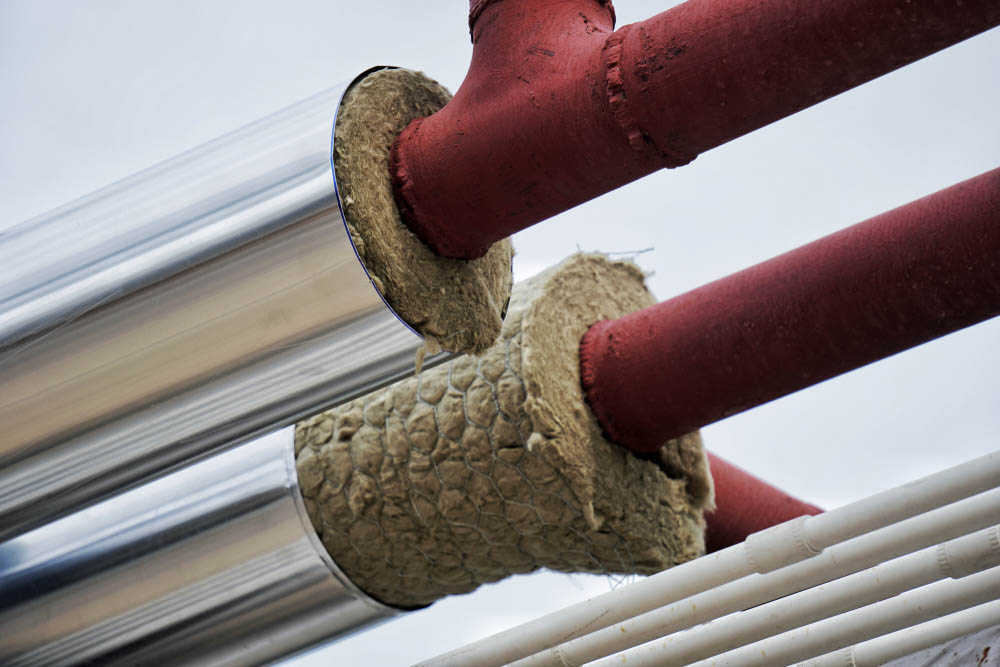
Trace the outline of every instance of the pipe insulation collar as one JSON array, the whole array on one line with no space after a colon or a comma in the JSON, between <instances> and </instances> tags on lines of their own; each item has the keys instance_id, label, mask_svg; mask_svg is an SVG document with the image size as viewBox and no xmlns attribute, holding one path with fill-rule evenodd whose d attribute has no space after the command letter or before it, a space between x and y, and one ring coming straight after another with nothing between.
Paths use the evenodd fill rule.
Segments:
<instances>
[{"instance_id":1,"label":"pipe insulation collar","mask_svg":"<svg viewBox=\"0 0 1000 667\"><path fill-rule=\"evenodd\" d=\"M379 69L355 81L345 95L337 117L333 155L338 191L349 231L356 250L380 294L406 323L427 339L432 352L436 343L451 353L483 353L497 338L511 292L513 247L508 239L495 243L481 258L469 261L447 259L436 255L403 225L394 201L388 163L390 145L411 120L434 113L452 98L446 89L420 73L404 69Z\"/></svg>"},{"instance_id":2,"label":"pipe insulation collar","mask_svg":"<svg viewBox=\"0 0 1000 667\"><path fill-rule=\"evenodd\" d=\"M578 339L594 321L630 312L654 302L638 269L631 263L613 262L596 255L578 255L516 287L499 342L478 359L466 356L299 424L296 435L298 473L309 516L332 558L354 583L373 597L400 608L424 605L446 595L469 592L481 584L544 567L564 571L650 574L703 554L703 513L713 505L713 487L698 433L668 441L654 456L643 459L602 438L600 427L586 407L579 379Z\"/></svg>"}]
</instances>

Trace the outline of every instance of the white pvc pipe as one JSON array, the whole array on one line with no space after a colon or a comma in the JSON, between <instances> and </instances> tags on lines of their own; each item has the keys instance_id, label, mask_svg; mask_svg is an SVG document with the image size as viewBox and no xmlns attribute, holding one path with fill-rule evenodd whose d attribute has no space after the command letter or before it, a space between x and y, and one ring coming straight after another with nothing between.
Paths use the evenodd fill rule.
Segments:
<instances>
[{"instance_id":1,"label":"white pvc pipe","mask_svg":"<svg viewBox=\"0 0 1000 667\"><path fill-rule=\"evenodd\" d=\"M947 616L920 624L800 663L798 667L877 667L891 661L1000 624L1000 600L967 609Z\"/></svg>"},{"instance_id":2,"label":"white pvc pipe","mask_svg":"<svg viewBox=\"0 0 1000 667\"><path fill-rule=\"evenodd\" d=\"M511 667L575 667L666 635L842 577L847 576L887 560L990 526L1000 514L1000 489L996 489L833 546L818 556L766 575L749 576L603 629L515 662Z\"/></svg>"},{"instance_id":3,"label":"white pvc pipe","mask_svg":"<svg viewBox=\"0 0 1000 667\"><path fill-rule=\"evenodd\" d=\"M967 462L866 498L814 517L808 522L806 533L810 543L817 545L828 546L957 501L1000 486L1000 450Z\"/></svg>"},{"instance_id":4,"label":"white pvc pipe","mask_svg":"<svg viewBox=\"0 0 1000 667\"><path fill-rule=\"evenodd\" d=\"M641 581L589 599L540 618L420 663L414 667L499 667L551 646L605 627L663 604L684 598L744 576L752 571L739 544L651 576Z\"/></svg>"},{"instance_id":5,"label":"white pvc pipe","mask_svg":"<svg viewBox=\"0 0 1000 667\"><path fill-rule=\"evenodd\" d=\"M757 572L764 573L817 554L826 547L996 487L1000 484L1000 452L995 452L935 474L817 516L801 518L751 536L756 538L662 572L628 586L617 589L491 636L420 663L417 667L485 667L505 665L540 651ZM748 553L748 544L755 554L763 557L755 564Z\"/></svg>"},{"instance_id":6,"label":"white pvc pipe","mask_svg":"<svg viewBox=\"0 0 1000 667\"><path fill-rule=\"evenodd\" d=\"M632 667L662 667L686 665L822 619L883 600L947 577L960 578L1000 564L1000 526L993 527L961 537L835 581L727 617L706 625L647 644L593 663L595 667L611 667L625 661ZM839 646L832 646L817 653L823 653ZM743 665L742 661L725 664ZM780 663L770 660L769 665Z\"/></svg>"},{"instance_id":7,"label":"white pvc pipe","mask_svg":"<svg viewBox=\"0 0 1000 667\"><path fill-rule=\"evenodd\" d=\"M912 625L995 600L1000 596L1000 568L994 568L956 581L943 581L855 611L841 615L693 664L692 667L771 667L775 665L787 665L843 647L859 640L865 640L884 635ZM661 665L672 664L665 662L634 662L627 665Z\"/></svg>"}]
</instances>

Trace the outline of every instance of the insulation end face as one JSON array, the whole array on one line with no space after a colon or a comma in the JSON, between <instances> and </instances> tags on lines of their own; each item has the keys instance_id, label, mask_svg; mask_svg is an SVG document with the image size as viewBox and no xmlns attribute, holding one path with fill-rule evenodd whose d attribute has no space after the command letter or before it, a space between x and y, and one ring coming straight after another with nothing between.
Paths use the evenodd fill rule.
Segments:
<instances>
[{"instance_id":1,"label":"insulation end face","mask_svg":"<svg viewBox=\"0 0 1000 667\"><path fill-rule=\"evenodd\" d=\"M422 336L432 339L448 352L480 354L489 348L498 336L512 287L512 245L508 239L493 244L478 260L452 260L437 255L403 224L393 193L389 162L390 148L400 132L414 119L432 115L452 97L445 88L420 73L403 69L379 69L355 81L345 95L338 114L333 149L333 161L340 199L349 231L356 250L380 294L401 319Z\"/></svg>"},{"instance_id":2,"label":"insulation end face","mask_svg":"<svg viewBox=\"0 0 1000 667\"><path fill-rule=\"evenodd\" d=\"M366 593L395 607L412 608L510 576L543 568L577 572L650 574L700 556L704 551L704 512L713 505L713 486L698 433L667 442L655 456L640 458L606 440L583 400L577 351L579 338L594 321L616 317L653 303L636 266L595 255L578 255L516 287L499 341L478 358L464 356L299 424L296 435L297 465L306 507L322 541L339 567Z\"/></svg>"}]
</instances>

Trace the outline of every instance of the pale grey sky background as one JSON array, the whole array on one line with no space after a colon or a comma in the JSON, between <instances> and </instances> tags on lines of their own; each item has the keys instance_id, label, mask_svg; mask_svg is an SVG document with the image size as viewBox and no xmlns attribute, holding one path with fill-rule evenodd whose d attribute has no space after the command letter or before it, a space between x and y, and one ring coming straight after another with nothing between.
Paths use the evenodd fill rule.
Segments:
<instances>
[{"instance_id":1,"label":"pale grey sky background","mask_svg":"<svg viewBox=\"0 0 1000 667\"><path fill-rule=\"evenodd\" d=\"M455 91L463 78L471 52L464 0L410 2L321 0L145 0L141 2L82 0L0 0L0 230L257 119L380 63L421 69ZM653 248L637 258L661 300L1000 165L1000 30L994 30L706 154L687 167L658 173L515 236L517 277L530 275L578 249L618 252ZM708 448L807 500L831 508L999 448L1000 415L1000 322L994 320L704 429ZM516 578L434 606L304 656L300 665L404 664L424 658L607 589L615 582L600 576L541 574ZM678 3L669 1L617 0L619 25L641 20Z\"/></svg>"}]
</instances>

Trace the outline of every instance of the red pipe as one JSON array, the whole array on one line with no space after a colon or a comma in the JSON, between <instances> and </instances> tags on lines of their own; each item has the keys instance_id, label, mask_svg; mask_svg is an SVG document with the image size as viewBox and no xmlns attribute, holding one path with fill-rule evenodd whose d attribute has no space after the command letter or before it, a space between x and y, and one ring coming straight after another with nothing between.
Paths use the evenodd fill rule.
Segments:
<instances>
[{"instance_id":1,"label":"red pipe","mask_svg":"<svg viewBox=\"0 0 1000 667\"><path fill-rule=\"evenodd\" d=\"M597 323L581 339L581 377L589 404L610 439L635 451L656 451L666 440L954 331L1000 314L1000 169L996 169L682 295L621 318Z\"/></svg>"},{"instance_id":2,"label":"red pipe","mask_svg":"<svg viewBox=\"0 0 1000 667\"><path fill-rule=\"evenodd\" d=\"M476 258L497 240L664 167L680 166L710 149L967 38L1000 23L1000 2L989 0L691 0L657 16L614 32L614 12L608 0L473 0L470 18L474 47L469 73L452 101L436 114L415 121L399 136L392 149L391 164L397 203L408 226L442 256Z\"/></svg>"},{"instance_id":3,"label":"red pipe","mask_svg":"<svg viewBox=\"0 0 1000 667\"><path fill-rule=\"evenodd\" d=\"M822 509L793 497L742 469L710 453L708 457L714 482L717 509L713 512L706 513L706 552L711 553L741 542L751 534L797 517L822 513Z\"/></svg>"}]
</instances>

